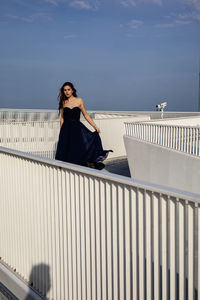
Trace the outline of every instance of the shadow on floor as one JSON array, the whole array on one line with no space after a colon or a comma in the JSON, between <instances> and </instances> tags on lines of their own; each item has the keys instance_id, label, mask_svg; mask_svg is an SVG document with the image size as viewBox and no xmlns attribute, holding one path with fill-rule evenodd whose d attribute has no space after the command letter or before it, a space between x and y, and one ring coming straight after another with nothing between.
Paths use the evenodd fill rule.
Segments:
<instances>
[{"instance_id":1,"label":"shadow on floor","mask_svg":"<svg viewBox=\"0 0 200 300\"><path fill-rule=\"evenodd\" d=\"M131 177L129 168L127 158L122 158L124 159L117 159L108 161L106 162L105 160L105 168L102 170L108 171L108 172L116 174L121 175L128 177Z\"/></svg>"},{"instance_id":2,"label":"shadow on floor","mask_svg":"<svg viewBox=\"0 0 200 300\"><path fill-rule=\"evenodd\" d=\"M128 164L127 158L117 158L119 159L115 159L104 161L102 164L101 162L97 163L89 163L81 164L82 166L86 166L90 168L96 169L120 175L128 177L132 177L131 176Z\"/></svg>"}]
</instances>

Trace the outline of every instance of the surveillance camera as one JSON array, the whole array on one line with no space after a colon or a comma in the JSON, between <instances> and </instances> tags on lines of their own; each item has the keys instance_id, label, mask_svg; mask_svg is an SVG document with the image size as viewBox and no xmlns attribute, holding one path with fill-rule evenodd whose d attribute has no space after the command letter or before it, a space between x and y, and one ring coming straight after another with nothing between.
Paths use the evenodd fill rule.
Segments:
<instances>
[{"instance_id":1,"label":"surveillance camera","mask_svg":"<svg viewBox=\"0 0 200 300\"><path fill-rule=\"evenodd\" d=\"M162 102L164 103L158 104L157 103L156 108L163 112L165 107L167 106L167 102Z\"/></svg>"}]
</instances>

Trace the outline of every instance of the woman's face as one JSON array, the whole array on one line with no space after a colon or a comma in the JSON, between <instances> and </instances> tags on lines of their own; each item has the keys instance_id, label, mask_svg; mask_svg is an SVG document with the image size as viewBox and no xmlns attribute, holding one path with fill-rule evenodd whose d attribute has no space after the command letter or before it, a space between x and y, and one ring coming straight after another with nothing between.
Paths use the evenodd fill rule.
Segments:
<instances>
[{"instance_id":1,"label":"woman's face","mask_svg":"<svg viewBox=\"0 0 200 300\"><path fill-rule=\"evenodd\" d=\"M66 97L68 98L72 96L73 92L72 88L70 86L66 85L66 87L65 85L63 90Z\"/></svg>"}]
</instances>

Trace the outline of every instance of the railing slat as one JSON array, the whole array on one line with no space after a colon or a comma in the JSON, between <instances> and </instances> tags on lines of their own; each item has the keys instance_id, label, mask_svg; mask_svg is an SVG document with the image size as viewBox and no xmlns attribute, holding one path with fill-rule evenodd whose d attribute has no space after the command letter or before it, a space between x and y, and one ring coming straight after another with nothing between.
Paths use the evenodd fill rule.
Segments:
<instances>
[{"instance_id":1,"label":"railing slat","mask_svg":"<svg viewBox=\"0 0 200 300\"><path fill-rule=\"evenodd\" d=\"M92 287L92 291L91 295L92 299L96 299L97 292L96 287L97 289L96 267L96 241L95 222L95 193L94 186L95 184L94 179L90 178L89 179L89 185L90 203L90 211L91 229L91 275ZM77 200L78 202L78 198L77 196ZM80 299L80 297L77 298Z\"/></svg>"},{"instance_id":2,"label":"railing slat","mask_svg":"<svg viewBox=\"0 0 200 300\"><path fill-rule=\"evenodd\" d=\"M185 209L184 205L182 201L179 201L177 205L178 205L178 287L179 299L185 299L185 287L184 289L185 283L185 235L184 231L185 227L184 228L185 220Z\"/></svg>"},{"instance_id":3,"label":"railing slat","mask_svg":"<svg viewBox=\"0 0 200 300\"><path fill-rule=\"evenodd\" d=\"M71 188L70 190L71 184L71 173L67 174L67 218L67 224L68 232L67 230L68 244L68 271L71 276L67 277L69 278L69 299L74 299L73 294L73 270L72 251L72 231L71 212ZM84 223L85 215L84 216L85 211L84 208L82 208L83 217L82 218ZM84 251L83 246L82 250L83 256L82 261L85 263ZM87 274L83 274L82 280L83 282ZM84 238L84 232L82 232L83 240ZM86 224L83 224L83 231L85 227L84 225ZM86 287L86 284L84 284L84 287ZM82 202L84 203L83 199Z\"/></svg>"},{"instance_id":4,"label":"railing slat","mask_svg":"<svg viewBox=\"0 0 200 300\"><path fill-rule=\"evenodd\" d=\"M146 250L145 248L146 256L145 254L146 260L146 298L147 300L151 300L152 298L152 218L151 214L152 200L152 194L146 192L145 195L145 221L146 219L145 226L145 234L146 238L145 245Z\"/></svg>"},{"instance_id":5,"label":"railing slat","mask_svg":"<svg viewBox=\"0 0 200 300\"><path fill-rule=\"evenodd\" d=\"M144 247L144 191L138 190L137 196L138 198L138 233L139 231L138 239L138 243L139 267L139 299L144 300L145 298L145 283L144 285L145 279L145 272L144 267L145 269L144 260L144 254L145 256Z\"/></svg>"},{"instance_id":6,"label":"railing slat","mask_svg":"<svg viewBox=\"0 0 200 300\"><path fill-rule=\"evenodd\" d=\"M100 182L96 177L95 179L95 187L94 191L95 195L95 199L94 203L95 207L95 225L96 231L95 236L96 234L96 241L95 239L96 245L96 284L97 296L96 294L97 300L100 300L102 297L102 291L101 287L102 283L101 261L101 218L100 199Z\"/></svg>"},{"instance_id":7,"label":"railing slat","mask_svg":"<svg viewBox=\"0 0 200 300\"><path fill-rule=\"evenodd\" d=\"M91 300L92 298L92 287L91 260L91 233L90 214L90 200L91 200L89 196L90 196L89 191L89 179L86 175L84 178L84 191L85 211L85 243L86 249L85 247L86 254L85 258L86 262L86 272L87 292L87 300ZM74 297L74 300L78 298L76 298Z\"/></svg>"},{"instance_id":8,"label":"railing slat","mask_svg":"<svg viewBox=\"0 0 200 300\"><path fill-rule=\"evenodd\" d=\"M188 245L187 243L188 249L188 270L187 274L188 288L188 299L193 299L194 297L194 210L193 206L189 204L187 208L188 218L188 229L187 233Z\"/></svg>"},{"instance_id":9,"label":"railing slat","mask_svg":"<svg viewBox=\"0 0 200 300\"><path fill-rule=\"evenodd\" d=\"M137 210L137 200L138 202L137 195L137 190L132 188L131 191L131 233L132 241L131 239L132 259L132 285L132 299L138 299L139 297L139 289L138 291L139 285L139 281L138 274L139 276L138 269L138 256L139 258L138 251L138 234L139 234L138 230L138 226L137 217L138 217Z\"/></svg>"},{"instance_id":10,"label":"railing slat","mask_svg":"<svg viewBox=\"0 0 200 300\"><path fill-rule=\"evenodd\" d=\"M125 298L128 300L132 300L131 293L131 249L131 235L130 228L131 230L130 221L130 211L131 213L130 204L130 191L129 189L125 187L124 192L124 205L125 207L124 211L125 231L125 263L126 271L125 269L126 283L126 287L125 285L126 293Z\"/></svg>"},{"instance_id":11,"label":"railing slat","mask_svg":"<svg viewBox=\"0 0 200 300\"><path fill-rule=\"evenodd\" d=\"M106 199L105 197L106 205L106 226L107 230L106 232L107 242L106 240L107 246L107 278L108 282L107 287L108 291L107 292L107 297L108 299L112 299L113 297L113 282L112 277L113 279L112 264L112 253L113 249L112 244L112 213L111 215L112 209L111 187L110 183L106 183L105 186L106 189L105 192Z\"/></svg>"},{"instance_id":12,"label":"railing slat","mask_svg":"<svg viewBox=\"0 0 200 300\"><path fill-rule=\"evenodd\" d=\"M169 204L169 259L170 279L170 299L175 299L176 297L176 204L175 200L171 199L168 200Z\"/></svg>"},{"instance_id":13,"label":"railing slat","mask_svg":"<svg viewBox=\"0 0 200 300\"><path fill-rule=\"evenodd\" d=\"M165 196L161 195L160 199L161 203L161 247L161 264L162 284L162 298L163 300L167 300L168 298L168 271L167 252L167 245L168 247L167 240L167 218L168 220L167 211L167 200Z\"/></svg>"},{"instance_id":14,"label":"railing slat","mask_svg":"<svg viewBox=\"0 0 200 300\"><path fill-rule=\"evenodd\" d=\"M106 241L107 243L106 236L106 228L107 230L106 221L106 207L105 182L101 182L100 185L100 192L102 196L100 203L101 207L101 250L102 268L102 298L105 299L107 298L107 286L108 282L107 275L107 246Z\"/></svg>"},{"instance_id":15,"label":"railing slat","mask_svg":"<svg viewBox=\"0 0 200 300\"><path fill-rule=\"evenodd\" d=\"M125 246L124 227L124 207L123 188L119 184L118 189L118 223L119 245L119 297L120 299L124 299L125 297L125 261L124 257L125 253Z\"/></svg>"},{"instance_id":16,"label":"railing slat","mask_svg":"<svg viewBox=\"0 0 200 300\"><path fill-rule=\"evenodd\" d=\"M64 171L65 170L61 170L61 191L62 199L60 207L61 227L62 233L60 237L62 241L63 252L62 257L61 265L63 277L63 282L62 280L63 286L63 290L61 290L63 294L63 297L68 298L68 286L69 280L68 275L69 277L68 268L68 259L67 261L68 253L67 236L66 232L67 224L67 206L66 204L67 194L65 182L66 182L66 175ZM79 208L78 204L79 198L76 202L77 206L76 208L77 210L77 214L79 214ZM82 273L78 270L77 269L78 275L78 280L81 281L80 274ZM48 186L46 190L47 194L47 202L49 198L48 195L48 191L49 187ZM79 245L77 241L77 252L80 248L80 243ZM80 259L80 256L78 252L77 255L77 259ZM79 181L76 183L78 188L79 186ZM48 173L48 169L46 169L47 175L46 173L46 177L49 172ZM46 203L47 207L47 211L48 209L48 202ZM48 264L50 265L50 260ZM47 221L50 222L50 220ZM79 263L78 266L80 265Z\"/></svg>"},{"instance_id":17,"label":"railing slat","mask_svg":"<svg viewBox=\"0 0 200 300\"><path fill-rule=\"evenodd\" d=\"M76 218L76 192L75 177L75 173L70 172L70 191L71 213L71 226L72 230L71 231L71 243L72 255L71 253L72 259L72 264L73 288L73 298L74 300L77 299L77 293L78 289L76 275L77 277L77 237ZM86 202L87 202L86 198L85 201ZM59 279L58 283L60 281Z\"/></svg>"},{"instance_id":18,"label":"railing slat","mask_svg":"<svg viewBox=\"0 0 200 300\"><path fill-rule=\"evenodd\" d=\"M160 256L159 252L160 244L160 235L159 231L160 227L160 221L161 221L159 217L160 213L159 214L160 209L159 205L160 205L159 196L157 193L153 193L152 198L153 204L152 202L153 208L152 206L153 216L153 258L154 282L154 287L153 285L154 291L154 298L155 300L159 300L160 298Z\"/></svg>"},{"instance_id":19,"label":"railing slat","mask_svg":"<svg viewBox=\"0 0 200 300\"><path fill-rule=\"evenodd\" d=\"M119 240L118 225L119 227L118 220L118 198L117 187L114 183L112 186L112 210L113 216L112 220L113 240L113 299L118 299L119 297Z\"/></svg>"}]
</instances>

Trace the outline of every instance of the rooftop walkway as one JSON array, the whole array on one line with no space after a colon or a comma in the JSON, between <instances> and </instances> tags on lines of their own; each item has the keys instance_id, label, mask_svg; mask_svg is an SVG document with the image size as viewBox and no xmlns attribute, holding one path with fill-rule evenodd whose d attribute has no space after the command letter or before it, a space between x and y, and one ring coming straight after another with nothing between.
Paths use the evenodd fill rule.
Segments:
<instances>
[{"instance_id":1,"label":"rooftop walkway","mask_svg":"<svg viewBox=\"0 0 200 300\"><path fill-rule=\"evenodd\" d=\"M120 175L128 177L131 177L130 171L128 163L127 157L123 156L123 157L112 158L105 160L102 164L101 162L96 164L96 167L93 163L89 163L88 162L87 167L94 169L97 169L102 171Z\"/></svg>"},{"instance_id":2,"label":"rooftop walkway","mask_svg":"<svg viewBox=\"0 0 200 300\"><path fill-rule=\"evenodd\" d=\"M105 166L106 167L102 170L105 171L116 174L128 177L131 177L129 168L128 163L128 161L126 157L122 157L120 158L107 160L104 162Z\"/></svg>"}]
</instances>

